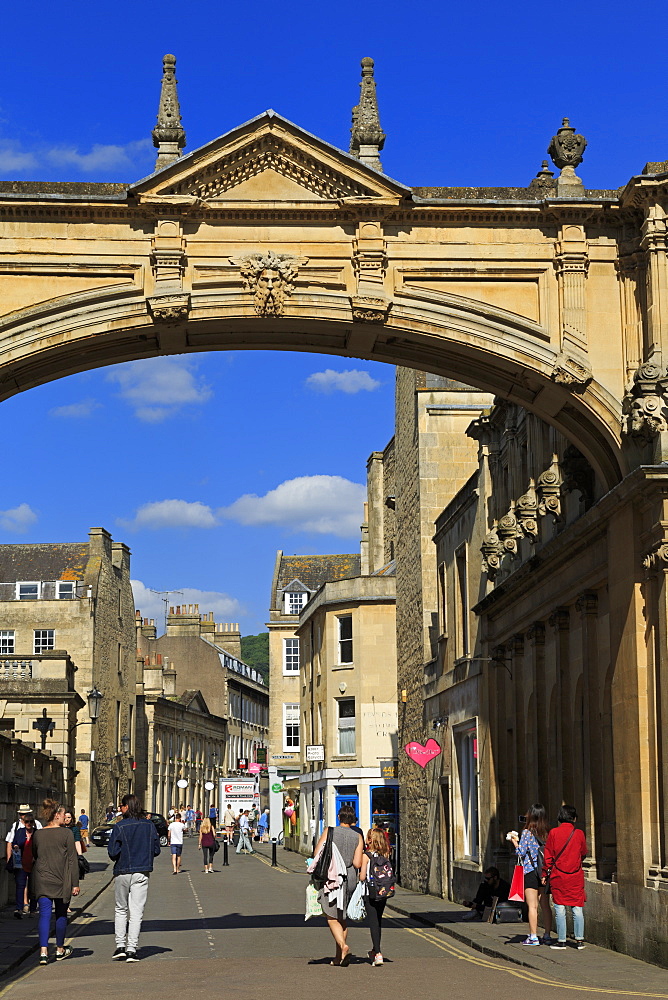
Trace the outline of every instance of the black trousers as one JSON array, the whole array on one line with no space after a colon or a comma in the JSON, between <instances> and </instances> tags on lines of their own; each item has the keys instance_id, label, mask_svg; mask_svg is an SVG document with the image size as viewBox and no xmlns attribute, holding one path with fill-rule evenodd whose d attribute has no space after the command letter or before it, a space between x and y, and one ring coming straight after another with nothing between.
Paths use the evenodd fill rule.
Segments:
<instances>
[{"instance_id":1,"label":"black trousers","mask_svg":"<svg viewBox=\"0 0 668 1000\"><path fill-rule=\"evenodd\" d=\"M386 899L378 900L365 897L364 902L370 929L372 944L372 950L376 953L381 953L381 927L382 919L386 903Z\"/></svg>"}]
</instances>

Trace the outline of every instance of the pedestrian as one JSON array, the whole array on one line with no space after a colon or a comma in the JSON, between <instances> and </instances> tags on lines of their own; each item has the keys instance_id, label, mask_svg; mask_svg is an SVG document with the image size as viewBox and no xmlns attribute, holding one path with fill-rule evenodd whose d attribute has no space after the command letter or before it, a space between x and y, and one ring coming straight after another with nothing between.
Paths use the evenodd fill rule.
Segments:
<instances>
[{"instance_id":1,"label":"pedestrian","mask_svg":"<svg viewBox=\"0 0 668 1000\"><path fill-rule=\"evenodd\" d=\"M64 806L51 799L45 799L43 806L44 828L35 831L32 838L32 851L34 859L33 873L34 893L38 900L39 922L40 965L48 965L48 944L52 912L55 911L56 951L56 962L68 958L72 953L72 948L64 944L67 924L67 910L70 897L79 895L79 870L74 841L71 832L63 828L65 813Z\"/></svg>"},{"instance_id":2,"label":"pedestrian","mask_svg":"<svg viewBox=\"0 0 668 1000\"><path fill-rule=\"evenodd\" d=\"M172 806L168 812L167 816L167 820L169 824L170 823L173 822L176 816L176 809Z\"/></svg>"},{"instance_id":3,"label":"pedestrian","mask_svg":"<svg viewBox=\"0 0 668 1000\"><path fill-rule=\"evenodd\" d=\"M168 825L168 840L171 850L173 874L178 874L181 869L181 858L182 854L185 825L181 820L181 813L177 811L173 822Z\"/></svg>"},{"instance_id":4,"label":"pedestrian","mask_svg":"<svg viewBox=\"0 0 668 1000\"><path fill-rule=\"evenodd\" d=\"M214 803L210 805L209 812L209 818L215 831L217 826L218 814L218 810Z\"/></svg>"},{"instance_id":5,"label":"pedestrian","mask_svg":"<svg viewBox=\"0 0 668 1000\"><path fill-rule=\"evenodd\" d=\"M86 845L88 844L89 826L89 817L82 807L79 817L78 822L81 832L82 840Z\"/></svg>"},{"instance_id":6,"label":"pedestrian","mask_svg":"<svg viewBox=\"0 0 668 1000\"><path fill-rule=\"evenodd\" d=\"M478 888L475 898L471 900L464 900L463 905L471 908L469 913L462 919L467 920L483 919L484 909L492 906L495 897L498 903L507 901L510 891L510 884L501 878L498 868L492 866L486 869L481 883Z\"/></svg>"},{"instance_id":7,"label":"pedestrian","mask_svg":"<svg viewBox=\"0 0 668 1000\"><path fill-rule=\"evenodd\" d=\"M197 834L199 835L203 818L203 814L200 808L195 811L195 829Z\"/></svg>"},{"instance_id":8,"label":"pedestrian","mask_svg":"<svg viewBox=\"0 0 668 1000\"><path fill-rule=\"evenodd\" d=\"M115 817L116 811L113 803L109 803L106 808L105 817L105 823L111 823Z\"/></svg>"},{"instance_id":9,"label":"pedestrian","mask_svg":"<svg viewBox=\"0 0 668 1000\"><path fill-rule=\"evenodd\" d=\"M557 818L558 826L550 831L546 841L543 871L543 882L549 881L549 888L554 904L557 935L557 941L551 944L552 949L566 949L566 906L572 908L574 936L578 950L584 949L584 920L583 907L586 900L584 872L582 863L588 852L584 832L576 829L577 811L572 805L562 805Z\"/></svg>"},{"instance_id":10,"label":"pedestrian","mask_svg":"<svg viewBox=\"0 0 668 1000\"><path fill-rule=\"evenodd\" d=\"M333 829L332 838L333 844L339 852L346 870L339 899L332 902L328 896L326 888L319 892L319 899L331 933L336 944L336 954L330 964L338 966L348 966L351 958L350 948L347 944L347 933L346 910L358 880L358 873L363 863L363 838L351 828L356 819L355 810L351 804L343 803L338 814L339 825ZM324 846L329 827L325 827L314 852L315 859Z\"/></svg>"},{"instance_id":11,"label":"pedestrian","mask_svg":"<svg viewBox=\"0 0 668 1000\"><path fill-rule=\"evenodd\" d=\"M230 803L228 801L223 818L223 825L227 842L228 844L233 842L233 838L235 825L235 817Z\"/></svg>"},{"instance_id":12,"label":"pedestrian","mask_svg":"<svg viewBox=\"0 0 668 1000\"><path fill-rule=\"evenodd\" d=\"M36 909L34 894L30 892L30 876L33 866L32 839L35 829L35 822L32 815L25 815L23 825L13 824L14 833L12 841L6 842L6 853L8 870L11 863L11 870L15 880L15 908L14 915L15 919L21 919L24 914L34 913Z\"/></svg>"},{"instance_id":13,"label":"pedestrian","mask_svg":"<svg viewBox=\"0 0 668 1000\"><path fill-rule=\"evenodd\" d=\"M264 843L268 841L269 817L269 809L266 807L258 821L258 833L260 840Z\"/></svg>"},{"instance_id":14,"label":"pedestrian","mask_svg":"<svg viewBox=\"0 0 668 1000\"><path fill-rule=\"evenodd\" d=\"M78 858L83 856L84 846L82 842L81 832L74 820L73 811L65 809L65 813L64 828L70 829L73 835L75 844L75 849L77 853L77 859L79 866L79 876L81 881L84 876L81 867L82 863L79 862ZM67 914L72 915L73 911L68 903Z\"/></svg>"},{"instance_id":15,"label":"pedestrian","mask_svg":"<svg viewBox=\"0 0 668 1000\"><path fill-rule=\"evenodd\" d=\"M519 864L524 868L524 894L528 909L529 934L521 943L527 946L538 946L541 942L537 935L538 919L538 905L540 901L544 924L543 944L551 944L552 915L548 897L541 880L543 865L543 851L549 830L546 817L546 810L542 804L537 803L530 806L524 818L525 825L519 840L514 834L510 837L516 849Z\"/></svg>"},{"instance_id":16,"label":"pedestrian","mask_svg":"<svg viewBox=\"0 0 668 1000\"><path fill-rule=\"evenodd\" d=\"M190 804L185 811L185 818L186 832L189 837L193 835L194 831L195 817L195 812L192 806Z\"/></svg>"},{"instance_id":17,"label":"pedestrian","mask_svg":"<svg viewBox=\"0 0 668 1000\"><path fill-rule=\"evenodd\" d=\"M240 854L244 850L251 854L255 853L250 838L251 834L250 829L249 810L245 810L240 814L239 821L239 839L236 850L236 854Z\"/></svg>"},{"instance_id":18,"label":"pedestrian","mask_svg":"<svg viewBox=\"0 0 668 1000\"><path fill-rule=\"evenodd\" d=\"M203 871L206 873L213 873L213 861L215 838L215 833L209 819L205 818L202 822L199 834L198 846L203 852L203 862L204 866Z\"/></svg>"},{"instance_id":19,"label":"pedestrian","mask_svg":"<svg viewBox=\"0 0 668 1000\"><path fill-rule=\"evenodd\" d=\"M393 879L394 874L390 860L390 849L382 829L374 827L368 831L359 879L367 883L364 903L370 928L372 943L372 949L367 953L372 965L379 966L383 964L381 945L382 919L388 897L381 895L374 883L374 879L369 876L377 870L381 870Z\"/></svg>"},{"instance_id":20,"label":"pedestrian","mask_svg":"<svg viewBox=\"0 0 668 1000\"><path fill-rule=\"evenodd\" d=\"M129 963L138 961L138 946L142 920L147 897L150 873L153 869L153 859L160 854L159 835L153 822L145 818L141 803L137 796L129 794L123 797L121 804L122 819L113 827L108 844L108 854L114 862L115 910L115 943L114 960L124 959Z\"/></svg>"},{"instance_id":21,"label":"pedestrian","mask_svg":"<svg viewBox=\"0 0 668 1000\"><path fill-rule=\"evenodd\" d=\"M251 839L256 839L257 831L257 825L260 814L256 804L253 804L248 814L250 827Z\"/></svg>"}]
</instances>

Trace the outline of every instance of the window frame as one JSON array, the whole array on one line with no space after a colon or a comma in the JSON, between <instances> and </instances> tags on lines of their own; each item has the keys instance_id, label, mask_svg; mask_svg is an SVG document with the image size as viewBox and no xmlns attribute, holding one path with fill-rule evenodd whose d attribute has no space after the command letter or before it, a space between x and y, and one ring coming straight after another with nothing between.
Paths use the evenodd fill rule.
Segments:
<instances>
[{"instance_id":1,"label":"window frame","mask_svg":"<svg viewBox=\"0 0 668 1000\"><path fill-rule=\"evenodd\" d=\"M33 581L17 581L16 583L15 600L40 600L42 587L41 581L31 580ZM21 587L36 587L36 596L21 595Z\"/></svg>"},{"instance_id":2,"label":"window frame","mask_svg":"<svg viewBox=\"0 0 668 1000\"><path fill-rule=\"evenodd\" d=\"M4 629L0 631L0 657L4 656L15 655L16 651L16 630L4 630ZM2 648L4 644L3 640L11 641L11 650ZM8 639L11 635L11 640Z\"/></svg>"},{"instance_id":3,"label":"window frame","mask_svg":"<svg viewBox=\"0 0 668 1000\"><path fill-rule=\"evenodd\" d=\"M301 749L301 738L300 705L298 702L283 703L282 709L283 719L282 731L283 735L283 753L299 753ZM288 726L292 730L296 729L296 735L294 732L288 733Z\"/></svg>"},{"instance_id":4,"label":"window frame","mask_svg":"<svg viewBox=\"0 0 668 1000\"><path fill-rule=\"evenodd\" d=\"M354 660L353 629L353 617L352 612L336 616L337 620L338 658L338 665L346 665L353 664ZM350 636L342 636L343 626L344 622L350 624ZM344 655L349 656L349 659L344 659ZM349 645L344 647L344 643Z\"/></svg>"},{"instance_id":5,"label":"window frame","mask_svg":"<svg viewBox=\"0 0 668 1000\"><path fill-rule=\"evenodd\" d=\"M299 637L283 637L283 676L298 676L300 671L300 646ZM296 644L296 654L294 650L289 655L288 650L289 644ZM295 654L296 656L296 667L288 668L288 661L294 662Z\"/></svg>"},{"instance_id":6,"label":"window frame","mask_svg":"<svg viewBox=\"0 0 668 1000\"><path fill-rule=\"evenodd\" d=\"M284 592L284 605L285 613L292 616L298 616L308 602L309 594L304 591L292 591L288 590ZM294 610L290 605L298 599L299 601L299 606L297 610Z\"/></svg>"},{"instance_id":7,"label":"window frame","mask_svg":"<svg viewBox=\"0 0 668 1000\"><path fill-rule=\"evenodd\" d=\"M60 580L56 582L56 596L58 600L73 600L76 596L76 581L64 581ZM63 594L62 590L66 587L71 588L71 592L68 594Z\"/></svg>"},{"instance_id":8,"label":"window frame","mask_svg":"<svg viewBox=\"0 0 668 1000\"><path fill-rule=\"evenodd\" d=\"M56 648L55 643L56 629L33 629L33 655L40 655L44 652L51 651ZM42 639L38 639L38 636L43 636L45 633L48 637L50 633L50 645L42 645ZM47 637L47 643L49 640Z\"/></svg>"},{"instance_id":9,"label":"window frame","mask_svg":"<svg viewBox=\"0 0 668 1000\"><path fill-rule=\"evenodd\" d=\"M337 756L344 756L353 757L357 754L356 731L356 714L357 706L355 697L348 696L336 699L337 725ZM342 749L342 743L341 736L342 732L349 733L352 731L353 749ZM353 716L341 716L341 705L353 703L354 711Z\"/></svg>"}]
</instances>

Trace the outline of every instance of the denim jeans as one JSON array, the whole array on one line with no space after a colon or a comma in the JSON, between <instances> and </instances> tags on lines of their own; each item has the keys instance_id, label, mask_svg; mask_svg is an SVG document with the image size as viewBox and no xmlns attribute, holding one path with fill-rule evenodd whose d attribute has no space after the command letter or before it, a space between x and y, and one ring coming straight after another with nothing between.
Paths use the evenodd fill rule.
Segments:
<instances>
[{"instance_id":1,"label":"denim jeans","mask_svg":"<svg viewBox=\"0 0 668 1000\"><path fill-rule=\"evenodd\" d=\"M249 832L244 831L240 831L239 839L236 851L238 855L245 848L248 852L253 853L253 848L251 842L249 838Z\"/></svg>"},{"instance_id":2,"label":"denim jeans","mask_svg":"<svg viewBox=\"0 0 668 1000\"><path fill-rule=\"evenodd\" d=\"M131 952L137 952L142 919L147 897L149 882L149 876L145 873L120 874L115 877L115 938L117 947L126 947L127 937L127 950Z\"/></svg>"},{"instance_id":3,"label":"denim jeans","mask_svg":"<svg viewBox=\"0 0 668 1000\"><path fill-rule=\"evenodd\" d=\"M55 911L56 946L63 949L67 924L67 902L59 898L52 899L41 895L38 900L39 914L38 930L40 947L46 948L48 944L51 920L52 907Z\"/></svg>"},{"instance_id":4,"label":"denim jeans","mask_svg":"<svg viewBox=\"0 0 668 1000\"><path fill-rule=\"evenodd\" d=\"M566 905L554 903L556 922L557 937L560 942L565 942L567 937L566 922ZM581 941L584 937L584 916L582 906L572 906L574 938Z\"/></svg>"}]
</instances>

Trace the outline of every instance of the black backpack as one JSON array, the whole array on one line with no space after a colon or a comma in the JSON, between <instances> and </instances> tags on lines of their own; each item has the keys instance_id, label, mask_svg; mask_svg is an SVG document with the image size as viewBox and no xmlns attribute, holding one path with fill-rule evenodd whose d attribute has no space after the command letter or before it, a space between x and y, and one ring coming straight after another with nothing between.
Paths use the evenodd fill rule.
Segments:
<instances>
[{"instance_id":1,"label":"black backpack","mask_svg":"<svg viewBox=\"0 0 668 1000\"><path fill-rule=\"evenodd\" d=\"M367 870L367 879L368 895L371 900L383 900L395 896L395 873L390 859L378 854L374 853L369 855L369 862Z\"/></svg>"}]
</instances>

